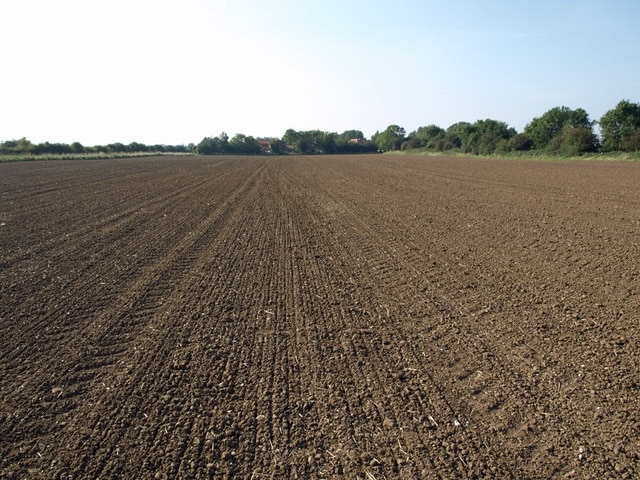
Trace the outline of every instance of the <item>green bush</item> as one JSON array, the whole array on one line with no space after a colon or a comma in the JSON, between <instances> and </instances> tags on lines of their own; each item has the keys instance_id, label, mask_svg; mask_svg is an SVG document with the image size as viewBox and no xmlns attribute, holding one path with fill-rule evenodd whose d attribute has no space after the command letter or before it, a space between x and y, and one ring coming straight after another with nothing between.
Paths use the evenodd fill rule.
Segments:
<instances>
[{"instance_id":1,"label":"green bush","mask_svg":"<svg viewBox=\"0 0 640 480\"><path fill-rule=\"evenodd\" d=\"M576 156L597 151L598 147L598 140L596 136L590 128L586 128L565 126L560 132L553 137L547 146L547 152L554 154L559 154L565 156Z\"/></svg>"}]
</instances>

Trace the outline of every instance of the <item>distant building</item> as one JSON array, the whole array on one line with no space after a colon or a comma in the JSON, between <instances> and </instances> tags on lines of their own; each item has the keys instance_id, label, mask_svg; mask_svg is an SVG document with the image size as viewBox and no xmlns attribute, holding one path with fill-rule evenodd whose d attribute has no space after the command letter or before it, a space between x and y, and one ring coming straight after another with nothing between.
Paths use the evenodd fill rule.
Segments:
<instances>
[{"instance_id":1,"label":"distant building","mask_svg":"<svg viewBox=\"0 0 640 480\"><path fill-rule=\"evenodd\" d=\"M257 143L260 147L263 153L272 153L271 146L271 142L268 140L257 140Z\"/></svg>"}]
</instances>

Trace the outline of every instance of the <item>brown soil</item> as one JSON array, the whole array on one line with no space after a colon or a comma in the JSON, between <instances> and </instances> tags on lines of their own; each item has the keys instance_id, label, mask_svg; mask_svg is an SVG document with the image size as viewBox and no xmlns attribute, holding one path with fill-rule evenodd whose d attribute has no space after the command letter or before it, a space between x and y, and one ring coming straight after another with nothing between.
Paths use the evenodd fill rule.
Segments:
<instances>
[{"instance_id":1,"label":"brown soil","mask_svg":"<svg viewBox=\"0 0 640 480\"><path fill-rule=\"evenodd\" d=\"M388 156L163 158L0 164L0 478L362 478L637 478L640 474L640 164L626 163L504 161Z\"/></svg>"}]
</instances>

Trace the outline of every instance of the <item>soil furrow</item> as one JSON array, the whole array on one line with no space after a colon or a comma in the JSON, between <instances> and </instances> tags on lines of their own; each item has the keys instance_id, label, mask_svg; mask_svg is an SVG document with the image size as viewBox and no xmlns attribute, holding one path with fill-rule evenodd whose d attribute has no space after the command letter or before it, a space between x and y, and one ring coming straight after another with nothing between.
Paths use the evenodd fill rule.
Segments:
<instances>
[{"instance_id":1,"label":"soil furrow","mask_svg":"<svg viewBox=\"0 0 640 480\"><path fill-rule=\"evenodd\" d=\"M210 157L151 158L108 162L46 162L0 165L0 336L0 478L33 478L636 478L640 459L638 315L640 168L625 163L506 161L377 155L356 156Z\"/></svg>"}]
</instances>

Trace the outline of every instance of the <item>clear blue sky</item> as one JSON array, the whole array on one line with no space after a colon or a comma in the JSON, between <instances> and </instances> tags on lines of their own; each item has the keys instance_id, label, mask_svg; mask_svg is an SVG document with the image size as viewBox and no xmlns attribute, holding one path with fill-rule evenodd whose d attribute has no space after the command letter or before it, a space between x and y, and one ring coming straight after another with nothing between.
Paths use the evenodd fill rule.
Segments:
<instances>
[{"instance_id":1,"label":"clear blue sky","mask_svg":"<svg viewBox=\"0 0 640 480\"><path fill-rule=\"evenodd\" d=\"M362 130L367 137L395 123L409 131L431 123L445 128L453 123L488 118L500 120L521 131L528 122L554 106L582 107L594 121L624 98L640 103L640 2L633 0L449 1L281 0L114 0L97 2L82 0L3 0L0 4L0 49L3 67L0 76L0 141L25 136L35 142L80 142L86 145L120 142L184 144L224 132L260 136L282 136L286 129Z\"/></svg>"}]
</instances>

